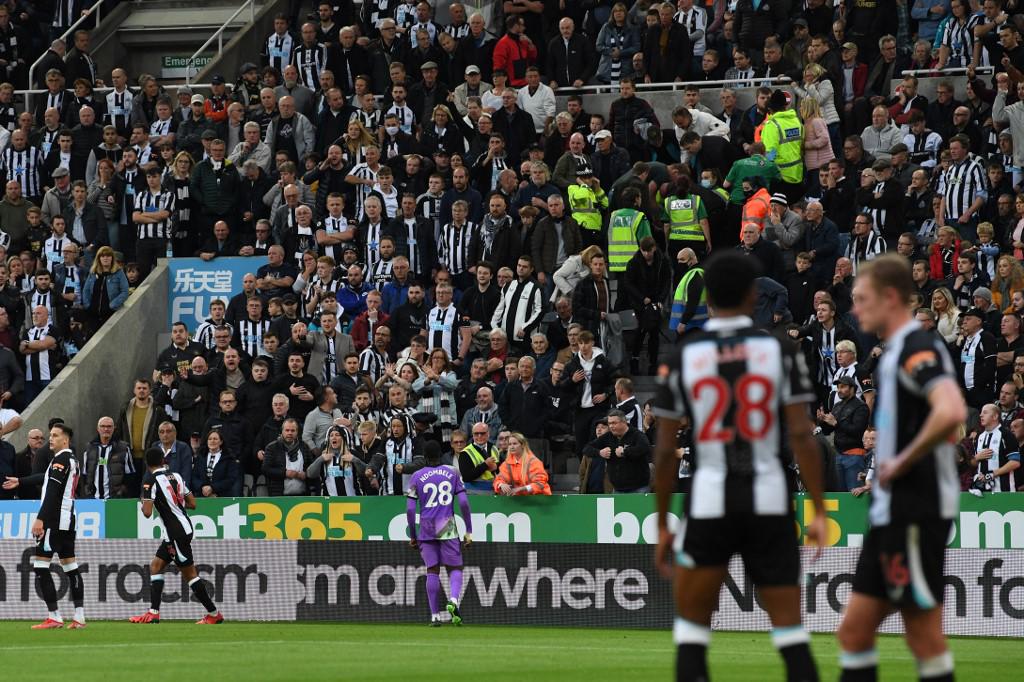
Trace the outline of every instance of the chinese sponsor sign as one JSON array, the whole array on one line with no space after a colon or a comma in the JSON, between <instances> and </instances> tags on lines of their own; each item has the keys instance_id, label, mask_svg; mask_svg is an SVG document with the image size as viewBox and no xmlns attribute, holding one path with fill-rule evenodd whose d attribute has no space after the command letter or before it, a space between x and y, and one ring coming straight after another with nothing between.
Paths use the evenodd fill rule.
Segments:
<instances>
[{"instance_id":1,"label":"chinese sponsor sign","mask_svg":"<svg viewBox=\"0 0 1024 682\"><path fill-rule=\"evenodd\" d=\"M208 304L215 299L227 300L242 291L242 279L246 273L255 273L258 268L266 263L265 257L228 257L206 261L196 258L177 258L169 260L169 285L168 326L180 320L192 331L207 318Z\"/></svg>"}]
</instances>

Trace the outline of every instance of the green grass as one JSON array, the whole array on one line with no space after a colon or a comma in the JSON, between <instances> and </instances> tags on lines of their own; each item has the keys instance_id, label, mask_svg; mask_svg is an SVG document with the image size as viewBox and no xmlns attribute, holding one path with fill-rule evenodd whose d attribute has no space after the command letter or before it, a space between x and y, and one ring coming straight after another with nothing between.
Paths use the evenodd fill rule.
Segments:
<instances>
[{"instance_id":1,"label":"green grass","mask_svg":"<svg viewBox=\"0 0 1024 682\"><path fill-rule=\"evenodd\" d=\"M670 632L528 627L447 626L435 629L422 625L368 625L348 623L228 623L218 626L198 626L180 621L149 625L93 621L85 631L30 631L28 621L0 622L0 657L6 680L175 680L313 681L432 680L540 681L671 680L674 655ZM718 681L783 681L782 665L765 634L725 633L714 633L710 657L712 678ZM960 638L952 640L959 682L1018 678L1019 670L1012 662L1020 640ZM888 636L880 639L881 678L887 681L916 680L913 661L900 638ZM813 647L823 681L838 679L834 637L814 636Z\"/></svg>"}]
</instances>

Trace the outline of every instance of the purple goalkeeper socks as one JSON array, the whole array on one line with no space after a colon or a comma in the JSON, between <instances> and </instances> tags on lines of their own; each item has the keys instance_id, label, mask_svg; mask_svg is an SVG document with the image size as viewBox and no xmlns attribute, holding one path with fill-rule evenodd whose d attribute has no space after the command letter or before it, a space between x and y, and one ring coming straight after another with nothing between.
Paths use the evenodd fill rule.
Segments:
<instances>
[{"instance_id":1,"label":"purple goalkeeper socks","mask_svg":"<svg viewBox=\"0 0 1024 682\"><path fill-rule=\"evenodd\" d=\"M449 577L449 587L450 585L449 595L450 599L454 600L458 603L461 597L463 574L462 569L449 569L448 573Z\"/></svg>"},{"instance_id":2,"label":"purple goalkeeper socks","mask_svg":"<svg viewBox=\"0 0 1024 682\"><path fill-rule=\"evenodd\" d=\"M429 607L432 615L439 613L439 608L441 589L440 575L436 573L427 572L427 594Z\"/></svg>"}]
</instances>

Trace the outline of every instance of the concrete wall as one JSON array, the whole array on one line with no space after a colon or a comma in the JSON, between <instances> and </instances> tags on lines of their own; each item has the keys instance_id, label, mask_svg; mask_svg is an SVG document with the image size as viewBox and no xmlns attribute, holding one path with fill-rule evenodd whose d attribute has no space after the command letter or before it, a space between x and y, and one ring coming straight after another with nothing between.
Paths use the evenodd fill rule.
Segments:
<instances>
[{"instance_id":1,"label":"concrete wall","mask_svg":"<svg viewBox=\"0 0 1024 682\"><path fill-rule=\"evenodd\" d=\"M6 438L18 450L25 448L28 430L35 428L45 429L49 419L56 416L64 418L76 432L76 446L82 446L95 434L95 422L103 415L116 417L131 395L133 380L139 376L150 376L155 363L158 336L167 330L168 270L165 261L161 261L142 286L130 296L124 307L113 316L22 415L24 426Z\"/></svg>"}]
</instances>

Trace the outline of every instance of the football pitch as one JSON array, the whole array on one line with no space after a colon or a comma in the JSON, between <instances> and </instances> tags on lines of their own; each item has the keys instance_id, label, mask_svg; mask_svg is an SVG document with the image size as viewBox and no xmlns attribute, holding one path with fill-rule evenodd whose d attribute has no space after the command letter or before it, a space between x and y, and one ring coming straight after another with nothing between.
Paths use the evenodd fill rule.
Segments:
<instances>
[{"instance_id":1,"label":"football pitch","mask_svg":"<svg viewBox=\"0 0 1024 682\"><path fill-rule=\"evenodd\" d=\"M31 631L29 621L0 622L0 658L8 680L175 680L190 678L214 680L342 680L349 681L414 679L418 681L489 680L538 682L673 680L674 648L668 631L475 626L430 628L426 626L340 623L227 623L213 627L166 621L157 625L136 625L120 622L92 621L86 630ZM754 682L784 680L781 664L765 633L714 633L710 658L712 680ZM1020 640L961 638L950 640L957 662L957 682L1021 678L1020 657L1009 653L1018 649ZM888 681L916 681L913 660L900 638L888 636L879 639L880 679ZM835 639L830 635L815 635L811 644L823 680L838 679Z\"/></svg>"}]
</instances>

